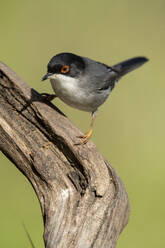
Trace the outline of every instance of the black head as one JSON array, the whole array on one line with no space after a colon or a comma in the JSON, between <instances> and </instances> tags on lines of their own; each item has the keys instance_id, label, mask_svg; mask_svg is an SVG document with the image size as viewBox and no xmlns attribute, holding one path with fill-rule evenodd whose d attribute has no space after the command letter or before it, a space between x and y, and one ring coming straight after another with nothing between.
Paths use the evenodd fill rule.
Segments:
<instances>
[{"instance_id":1,"label":"black head","mask_svg":"<svg viewBox=\"0 0 165 248\"><path fill-rule=\"evenodd\" d=\"M47 78L53 74L63 74L67 76L74 77L75 77L83 73L85 68L85 63L82 57L79 56L71 53L60 53L53 57L49 62L47 68L48 68L48 72L42 79L42 80L46 80Z\"/></svg>"}]
</instances>

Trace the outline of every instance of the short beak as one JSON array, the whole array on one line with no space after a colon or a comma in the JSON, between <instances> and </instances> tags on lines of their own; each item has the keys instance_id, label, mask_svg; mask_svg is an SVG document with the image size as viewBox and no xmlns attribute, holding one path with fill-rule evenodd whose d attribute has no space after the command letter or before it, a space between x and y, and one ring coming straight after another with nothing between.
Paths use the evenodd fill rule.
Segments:
<instances>
[{"instance_id":1,"label":"short beak","mask_svg":"<svg viewBox=\"0 0 165 248\"><path fill-rule=\"evenodd\" d=\"M43 81L49 78L49 77L53 74L49 72L43 76L41 81Z\"/></svg>"}]
</instances>

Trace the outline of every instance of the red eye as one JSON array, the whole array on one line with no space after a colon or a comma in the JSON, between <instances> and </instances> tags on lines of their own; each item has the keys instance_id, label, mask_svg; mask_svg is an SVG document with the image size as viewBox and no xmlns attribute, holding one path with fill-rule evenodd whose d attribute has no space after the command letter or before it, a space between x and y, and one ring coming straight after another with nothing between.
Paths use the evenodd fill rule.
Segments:
<instances>
[{"instance_id":1,"label":"red eye","mask_svg":"<svg viewBox=\"0 0 165 248\"><path fill-rule=\"evenodd\" d=\"M66 65L61 68L61 73L66 74L69 70L70 69L68 65Z\"/></svg>"}]
</instances>

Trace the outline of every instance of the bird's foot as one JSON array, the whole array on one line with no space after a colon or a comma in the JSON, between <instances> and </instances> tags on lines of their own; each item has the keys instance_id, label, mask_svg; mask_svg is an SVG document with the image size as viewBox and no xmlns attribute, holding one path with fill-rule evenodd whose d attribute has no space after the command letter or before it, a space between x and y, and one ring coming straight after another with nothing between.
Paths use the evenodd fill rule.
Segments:
<instances>
[{"instance_id":1,"label":"bird's foot","mask_svg":"<svg viewBox=\"0 0 165 248\"><path fill-rule=\"evenodd\" d=\"M88 142L92 135L93 130L91 129L83 136L79 136L79 137L81 140L79 144L79 145L84 144L86 144Z\"/></svg>"},{"instance_id":2,"label":"bird's foot","mask_svg":"<svg viewBox=\"0 0 165 248\"><path fill-rule=\"evenodd\" d=\"M49 102L53 100L53 99L57 97L55 94L41 93L41 94L44 98L44 100L49 101Z\"/></svg>"}]
</instances>

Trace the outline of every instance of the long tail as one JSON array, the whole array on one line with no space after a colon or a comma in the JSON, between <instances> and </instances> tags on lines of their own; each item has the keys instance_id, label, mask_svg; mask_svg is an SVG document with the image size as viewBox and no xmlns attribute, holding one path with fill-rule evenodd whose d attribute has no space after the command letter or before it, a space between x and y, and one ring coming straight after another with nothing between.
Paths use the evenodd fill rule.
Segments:
<instances>
[{"instance_id":1,"label":"long tail","mask_svg":"<svg viewBox=\"0 0 165 248\"><path fill-rule=\"evenodd\" d=\"M122 62L113 66L112 67L113 70L118 72L120 76L122 76L135 69L139 67L144 64L144 63L148 61L149 60L145 57L137 57L130 59Z\"/></svg>"}]
</instances>

